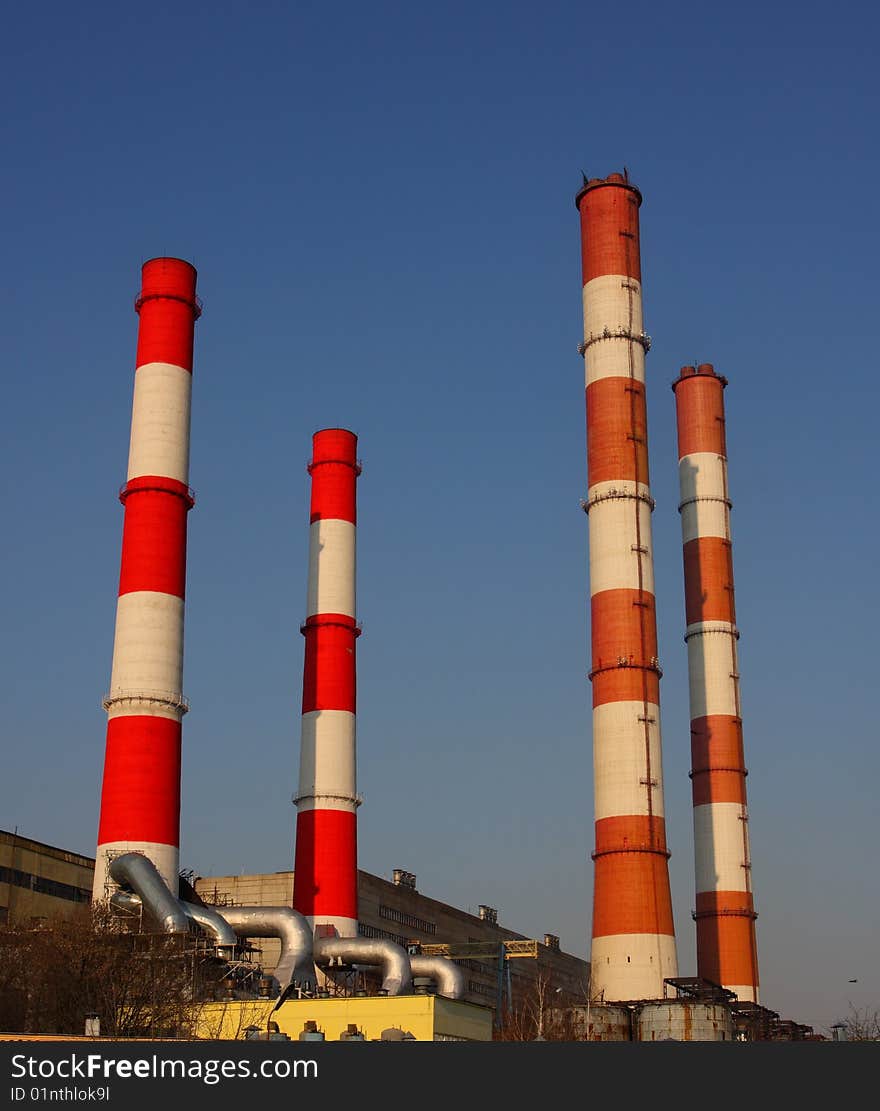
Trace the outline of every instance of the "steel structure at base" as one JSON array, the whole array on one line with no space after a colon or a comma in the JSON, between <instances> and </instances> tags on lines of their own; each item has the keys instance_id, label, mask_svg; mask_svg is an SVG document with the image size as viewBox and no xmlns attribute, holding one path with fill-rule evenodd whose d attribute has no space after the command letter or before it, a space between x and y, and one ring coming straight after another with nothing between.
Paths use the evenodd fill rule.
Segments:
<instances>
[{"instance_id":1,"label":"steel structure at base","mask_svg":"<svg viewBox=\"0 0 880 1111\"><path fill-rule=\"evenodd\" d=\"M395 997L308 999L287 1000L279 1005L274 1000L235 1000L202 1004L198 1012L197 1037L214 1040L243 1040L250 1027L267 1032L270 1022L277 1023L278 1032L296 1041L308 1023L314 1023L327 1041L338 1041L354 1025L367 1041L391 1040L386 1032L399 1031L417 1041L492 1041L492 1011L487 1007L434 995L413 994Z\"/></svg>"},{"instance_id":2,"label":"steel structure at base","mask_svg":"<svg viewBox=\"0 0 880 1111\"><path fill-rule=\"evenodd\" d=\"M474 942L461 944L421 944L416 948L423 959L431 960L447 958L451 961L488 961L495 964L497 977L496 986L495 1014L494 1018L496 1027L502 1027L505 1004L505 990L507 1007L512 1009L513 1003L509 960L519 958L529 958L537 960L539 956L539 942L534 939L520 940L504 940L489 942ZM415 964L412 970L417 973Z\"/></svg>"}]
</instances>

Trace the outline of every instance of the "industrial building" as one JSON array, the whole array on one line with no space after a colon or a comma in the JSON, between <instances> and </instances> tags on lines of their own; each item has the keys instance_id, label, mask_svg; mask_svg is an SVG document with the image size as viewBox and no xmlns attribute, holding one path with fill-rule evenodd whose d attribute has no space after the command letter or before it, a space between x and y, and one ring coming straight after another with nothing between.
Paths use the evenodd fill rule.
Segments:
<instances>
[{"instance_id":1,"label":"industrial building","mask_svg":"<svg viewBox=\"0 0 880 1111\"><path fill-rule=\"evenodd\" d=\"M395 868L392 880L358 871L359 936L388 938L404 946L437 946L483 948L484 959L458 958L468 983L460 1000L450 1000L418 984L410 994L389 998L366 993L362 975L352 981L352 990L331 999L323 992L310 999L290 999L278 1006L278 998L226 998L205 1004L199 1012L199 1037L244 1038L275 1024L279 1035L295 1039L311 1027L328 1041L351 1037L366 1040L486 1040L492 1036L500 966L506 1005L508 977L514 1001L533 998L540 980L553 1003L547 1014L545 1035L583 1041L711 1040L715 1041L806 1040L814 1037L810 1027L784 1019L768 1008L733 998L733 993L696 977L671 980L663 986L664 998L633 1003L607 1003L588 996L589 963L563 951L553 934L532 940L499 924L493 907L480 906L474 914L419 893L414 874ZM6 831L0 831L0 921L15 919L36 925L85 910L91 898L94 859ZM236 904L289 905L293 889L293 871L252 875L191 877L195 892L208 904L231 907ZM281 942L264 937L250 947L249 958L270 974L276 966ZM491 952L506 947L502 965Z\"/></svg>"},{"instance_id":2,"label":"industrial building","mask_svg":"<svg viewBox=\"0 0 880 1111\"><path fill-rule=\"evenodd\" d=\"M37 923L57 917L69 917L91 901L95 860L70 851L45 844L9 831L0 830L0 924L17 921Z\"/></svg>"},{"instance_id":3,"label":"industrial building","mask_svg":"<svg viewBox=\"0 0 880 1111\"><path fill-rule=\"evenodd\" d=\"M546 996L553 999L546 1023L546 1035L582 1041L693 1040L807 1040L814 1037L811 1027L781 1018L778 1013L698 977L673 979L664 984L662 998L631 1003L606 1003L588 994L590 964L562 950L552 933L533 940L498 923L496 910L483 904L473 914L418 892L414 874L396 868L391 880L358 871L359 936L387 938L405 947L480 948L485 956L455 959L466 975L466 989L460 1000L450 1000L420 985L410 994L389 999L365 992L370 976L353 978L350 991L336 998L290 999L277 1008L278 998L228 998L204 1005L199 1017L199 1034L205 1037L245 1037L249 1027L265 1031L271 1020L281 1034L296 1039L311 1022L328 1041L351 1036L373 1041L410 1033L415 1040L484 1040L492 1036L500 970L505 1006L509 979L513 1002L535 998L536 986L543 981ZM6 831L0 831L0 922L15 919L36 925L85 910L91 898L94 859ZM194 890L208 905L291 905L294 875L291 871L250 875L190 877ZM272 937L255 940L247 956L265 972L275 971L281 943ZM505 949L503 964L497 957L501 944Z\"/></svg>"},{"instance_id":4,"label":"industrial building","mask_svg":"<svg viewBox=\"0 0 880 1111\"><path fill-rule=\"evenodd\" d=\"M499 924L496 909L482 905L474 914L432 898L416 890L416 875L396 868L391 881L361 870L357 872L358 937L390 940L404 948L479 946L485 956L457 958L467 977L462 1000L495 1010L500 984L504 1000L526 998L539 977L556 996L558 1003L583 1003L587 998L589 963L561 949L558 937L548 933L535 940ZM0 830L0 922L15 917L30 923L66 916L90 903L95 869L95 859ZM230 909L235 906L292 906L294 875L293 871L252 875L191 877L195 894L208 905ZM250 947L250 959L269 975L275 973L282 944L277 937L258 938Z\"/></svg>"},{"instance_id":5,"label":"industrial building","mask_svg":"<svg viewBox=\"0 0 880 1111\"><path fill-rule=\"evenodd\" d=\"M561 949L559 938L549 933L533 940L498 923L496 908L481 905L474 914L427 896L416 889L416 875L396 868L391 881L359 869L357 876L358 937L386 939L404 948L430 952L444 944L454 953L479 948L482 956L453 957L467 975L463 999L495 1009L499 991L499 973L505 1002L528 996L534 984L541 977L560 1002L580 1003L588 997L589 963ZM293 871L256 875L195 877L192 883L202 901L219 907L237 904L290 906L294 889ZM273 972L281 944L276 939L268 938L260 940L260 961L264 968Z\"/></svg>"},{"instance_id":6,"label":"industrial building","mask_svg":"<svg viewBox=\"0 0 880 1111\"><path fill-rule=\"evenodd\" d=\"M154 258L143 265L127 477L119 496L125 510L110 688L96 860L3 833L0 839L0 917L50 918L92 898L137 930L146 911L166 934L197 939L223 967L224 988L204 1014L216 1037L269 1036L270 1020L279 1035L376 1039L410 1025L413 1038L483 1039L499 1015L541 990L577 1040L751 1040L798 1028L760 1005L739 693L722 378L710 364L684 368L675 384L690 686L698 976L679 976L666 840L651 495L647 430L646 355L652 344L643 323L639 212L643 197L625 172L584 180L575 200L580 220L587 453L591 658L595 868L590 963L565 952L552 932L533 939L499 924L497 908L462 911L418 891L415 874L396 867L389 880L358 869L357 712L357 485L362 472L357 436L346 428L321 428L312 439L300 745L293 869L269 874L198 876L180 872L181 730L188 703L182 688L187 519L195 500L189 482L190 405L195 323L201 313L194 267L180 258Z\"/></svg>"}]
</instances>

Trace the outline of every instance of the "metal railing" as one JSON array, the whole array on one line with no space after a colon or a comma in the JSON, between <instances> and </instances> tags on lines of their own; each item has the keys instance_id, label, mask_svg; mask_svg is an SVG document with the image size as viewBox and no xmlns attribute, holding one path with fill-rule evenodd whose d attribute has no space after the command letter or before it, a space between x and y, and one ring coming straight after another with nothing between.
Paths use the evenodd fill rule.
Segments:
<instances>
[{"instance_id":1,"label":"metal railing","mask_svg":"<svg viewBox=\"0 0 880 1111\"><path fill-rule=\"evenodd\" d=\"M157 690L126 690L116 689L107 693L101 701L105 711L118 704L139 702L162 705L179 711L183 714L187 713L190 708L189 700L181 693Z\"/></svg>"},{"instance_id":2,"label":"metal railing","mask_svg":"<svg viewBox=\"0 0 880 1111\"><path fill-rule=\"evenodd\" d=\"M651 337L643 331L639 333L632 332L629 328L621 325L613 329L606 326L601 333L590 333L577 348L579 354L583 357L590 346L603 340L612 339L624 339L639 344L646 352L650 349L652 342Z\"/></svg>"}]
</instances>

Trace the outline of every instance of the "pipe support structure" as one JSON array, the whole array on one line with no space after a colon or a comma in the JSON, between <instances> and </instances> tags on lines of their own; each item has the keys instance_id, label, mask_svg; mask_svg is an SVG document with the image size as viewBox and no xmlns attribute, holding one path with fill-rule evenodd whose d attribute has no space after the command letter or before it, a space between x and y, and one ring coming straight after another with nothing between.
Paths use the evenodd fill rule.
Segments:
<instances>
[{"instance_id":1,"label":"pipe support structure","mask_svg":"<svg viewBox=\"0 0 880 1111\"><path fill-rule=\"evenodd\" d=\"M334 960L341 960L347 963L378 966L382 968L382 988L391 996L410 994L412 990L412 972L409 954L400 946L390 940L355 937L324 937L315 939L315 963L325 968Z\"/></svg>"},{"instance_id":2,"label":"pipe support structure","mask_svg":"<svg viewBox=\"0 0 880 1111\"><path fill-rule=\"evenodd\" d=\"M235 906L222 908L222 916L240 938L261 938L276 937L281 939L281 953L273 975L283 991L295 982L305 990L315 990L316 980L313 959L313 944L312 931L306 919L294 909L284 906Z\"/></svg>"}]
</instances>

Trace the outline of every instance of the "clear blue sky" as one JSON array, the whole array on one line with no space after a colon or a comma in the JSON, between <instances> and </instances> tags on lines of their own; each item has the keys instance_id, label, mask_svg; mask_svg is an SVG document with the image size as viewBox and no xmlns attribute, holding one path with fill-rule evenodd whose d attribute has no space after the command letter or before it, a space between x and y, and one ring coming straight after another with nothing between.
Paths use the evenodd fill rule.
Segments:
<instances>
[{"instance_id":1,"label":"clear blue sky","mask_svg":"<svg viewBox=\"0 0 880 1111\"><path fill-rule=\"evenodd\" d=\"M854 1005L878 1007L877 487L877 12L867 5L670 5L342 3L17 5L4 24L2 344L5 422L0 826L84 852L94 852L122 523L116 492L126 470L137 319L132 308L142 260L166 252L194 260L205 305L196 341L186 643L182 863L202 874L291 868L305 600L310 436L318 427L346 425L360 434L359 703L360 867L415 871L423 892L465 907L497 905L503 923L530 936L555 931L568 951L588 954L593 838L588 662L586 475L578 224L573 199L582 168L601 177L626 165L643 192L642 239L648 370L667 820L681 972L695 973L687 682L673 397L669 385L683 363L710 361L731 380L726 392L744 719L763 1001L786 1016L824 1028Z\"/></svg>"}]
</instances>

